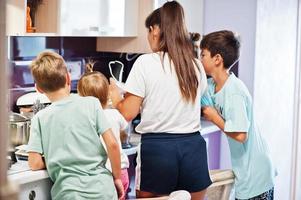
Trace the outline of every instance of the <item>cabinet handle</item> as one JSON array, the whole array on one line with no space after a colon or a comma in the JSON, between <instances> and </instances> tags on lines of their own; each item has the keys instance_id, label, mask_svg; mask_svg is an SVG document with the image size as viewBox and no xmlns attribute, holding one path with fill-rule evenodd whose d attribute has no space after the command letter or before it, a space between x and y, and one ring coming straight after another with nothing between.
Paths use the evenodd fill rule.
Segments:
<instances>
[{"instance_id":1,"label":"cabinet handle","mask_svg":"<svg viewBox=\"0 0 301 200\"><path fill-rule=\"evenodd\" d=\"M31 192L30 190L29 196L29 200L34 200L36 196L36 194L34 190L32 190Z\"/></svg>"},{"instance_id":2,"label":"cabinet handle","mask_svg":"<svg viewBox=\"0 0 301 200\"><path fill-rule=\"evenodd\" d=\"M90 26L89 29L89 31L93 31L98 32L99 31L99 27L95 26Z\"/></svg>"}]
</instances>

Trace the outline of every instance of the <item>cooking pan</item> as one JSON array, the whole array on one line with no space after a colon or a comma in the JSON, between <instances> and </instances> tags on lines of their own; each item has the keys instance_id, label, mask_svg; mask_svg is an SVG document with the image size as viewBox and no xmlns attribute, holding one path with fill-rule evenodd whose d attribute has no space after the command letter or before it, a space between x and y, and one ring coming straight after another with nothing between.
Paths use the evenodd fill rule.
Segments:
<instances>
[{"instance_id":1,"label":"cooking pan","mask_svg":"<svg viewBox=\"0 0 301 200\"><path fill-rule=\"evenodd\" d=\"M10 141L12 146L16 146L28 143L30 131L30 118L29 118L17 113L11 112L9 116L9 135Z\"/></svg>"}]
</instances>

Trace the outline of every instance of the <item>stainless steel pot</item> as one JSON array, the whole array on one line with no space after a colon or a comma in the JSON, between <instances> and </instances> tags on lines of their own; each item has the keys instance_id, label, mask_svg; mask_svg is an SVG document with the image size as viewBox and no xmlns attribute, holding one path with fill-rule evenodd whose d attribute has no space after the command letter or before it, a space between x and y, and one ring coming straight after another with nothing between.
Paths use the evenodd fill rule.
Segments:
<instances>
[{"instance_id":1,"label":"stainless steel pot","mask_svg":"<svg viewBox=\"0 0 301 200\"><path fill-rule=\"evenodd\" d=\"M24 116L20 114L12 112L9 116L9 127L10 141L12 146L17 146L23 144L27 144L29 139L30 131L30 118Z\"/></svg>"}]
</instances>

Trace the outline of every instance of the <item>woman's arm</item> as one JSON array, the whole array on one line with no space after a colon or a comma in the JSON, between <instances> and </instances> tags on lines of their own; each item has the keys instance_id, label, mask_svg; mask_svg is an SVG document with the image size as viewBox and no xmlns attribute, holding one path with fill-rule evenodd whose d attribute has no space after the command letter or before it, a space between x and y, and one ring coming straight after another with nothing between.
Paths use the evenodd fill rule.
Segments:
<instances>
[{"instance_id":1,"label":"woman's arm","mask_svg":"<svg viewBox=\"0 0 301 200\"><path fill-rule=\"evenodd\" d=\"M124 99L123 99L116 104L116 107L119 111L124 117L127 121L131 121L133 119L138 115L140 111L140 107L142 103L143 99L143 98L140 97L132 94L130 93L126 93Z\"/></svg>"},{"instance_id":2,"label":"woman's arm","mask_svg":"<svg viewBox=\"0 0 301 200\"><path fill-rule=\"evenodd\" d=\"M246 141L247 137L247 133L245 132L226 132L224 131L225 123L224 119L222 118L214 108L209 106L204 106L206 107L202 107L203 114L206 119L212 122L217 126L227 135L233 139L239 142L243 143Z\"/></svg>"}]
</instances>

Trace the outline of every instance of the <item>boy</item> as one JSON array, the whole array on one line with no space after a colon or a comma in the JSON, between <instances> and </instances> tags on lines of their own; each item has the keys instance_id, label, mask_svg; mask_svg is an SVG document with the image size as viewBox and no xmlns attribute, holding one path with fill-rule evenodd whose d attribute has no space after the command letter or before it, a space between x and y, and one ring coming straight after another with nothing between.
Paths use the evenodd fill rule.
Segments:
<instances>
[{"instance_id":1,"label":"boy","mask_svg":"<svg viewBox=\"0 0 301 200\"><path fill-rule=\"evenodd\" d=\"M275 170L273 167L268 151L268 147L255 125L254 120L251 96L243 82L236 77L233 73L229 73L229 69L238 61L240 44L231 31L217 31L204 36L201 42L201 59L207 75L209 75L213 78L208 79L208 88L207 93L202 99L202 104L207 101L206 106L202 107L203 114L206 119L211 121L219 127L227 136L231 153L231 157L232 165L235 176L235 193L236 199L262 199L269 200L273 199Z\"/></svg>"},{"instance_id":2,"label":"boy","mask_svg":"<svg viewBox=\"0 0 301 200\"><path fill-rule=\"evenodd\" d=\"M31 71L35 81L37 90L48 97L52 104L43 110L39 111L32 119L30 138L28 146L29 157L28 159L29 165L32 170L38 170L46 167L49 175L51 179L54 183L51 192L52 199L117 199L115 186L120 197L124 195L123 187L120 178L120 156L119 147L112 133L109 125L100 106L99 101L93 97L82 97L70 94L70 76L67 71L66 64L61 56L53 52L43 52L31 63ZM108 157L100 141L99 135L101 135L107 147L108 156L112 165L112 175L104 166ZM44 154L45 162L42 156Z\"/></svg>"}]
</instances>

